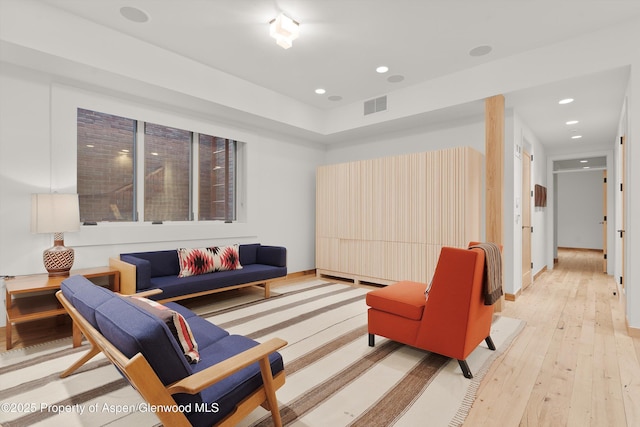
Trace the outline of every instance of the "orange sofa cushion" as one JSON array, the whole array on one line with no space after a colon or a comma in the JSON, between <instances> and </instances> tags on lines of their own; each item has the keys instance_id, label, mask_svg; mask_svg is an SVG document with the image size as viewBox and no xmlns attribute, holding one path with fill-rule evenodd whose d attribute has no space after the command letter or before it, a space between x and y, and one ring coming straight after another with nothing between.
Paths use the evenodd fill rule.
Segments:
<instances>
[{"instance_id":1,"label":"orange sofa cushion","mask_svg":"<svg viewBox=\"0 0 640 427\"><path fill-rule=\"evenodd\" d=\"M403 281L369 292L366 296L366 302L369 307L413 320L421 320L426 302L425 294L426 284L422 283L407 281Z\"/></svg>"}]
</instances>

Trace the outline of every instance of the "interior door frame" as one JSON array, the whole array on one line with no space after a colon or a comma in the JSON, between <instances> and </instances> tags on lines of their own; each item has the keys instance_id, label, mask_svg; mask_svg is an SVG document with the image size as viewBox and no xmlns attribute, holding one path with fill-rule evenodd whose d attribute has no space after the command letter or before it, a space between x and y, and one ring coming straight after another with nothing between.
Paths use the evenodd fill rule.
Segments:
<instances>
[{"instance_id":1,"label":"interior door frame","mask_svg":"<svg viewBox=\"0 0 640 427\"><path fill-rule=\"evenodd\" d=\"M554 258L557 252L557 193L555 175L553 168L554 161L593 157L606 157L606 170L610 171L614 171L614 154L612 150L556 155L547 156L547 215L545 247L545 253L547 269L551 271L554 267ZM611 228L615 221L608 221L607 245L609 249L608 258L608 271L613 271L612 264L618 255L613 249L612 239L614 234ZM613 210L614 204L611 199L613 194L613 180L609 179L607 185L608 192L607 214L608 218L613 218L614 213Z\"/></svg>"},{"instance_id":2,"label":"interior door frame","mask_svg":"<svg viewBox=\"0 0 640 427\"><path fill-rule=\"evenodd\" d=\"M620 198L621 212L619 228L616 232L616 235L620 240L619 248L620 252L620 266L619 276L616 281L622 290L622 294L625 294L625 283L624 278L625 274L625 243L626 221L626 207L625 183L626 171L626 135L623 135L619 137L620 139L620 164L621 162L619 196Z\"/></svg>"},{"instance_id":3,"label":"interior door frame","mask_svg":"<svg viewBox=\"0 0 640 427\"><path fill-rule=\"evenodd\" d=\"M607 230L608 226L608 217L607 213L608 209L608 193L607 170L603 170L603 219L602 223L603 247L603 273L607 274L608 270L608 234Z\"/></svg>"},{"instance_id":4,"label":"interior door frame","mask_svg":"<svg viewBox=\"0 0 640 427\"><path fill-rule=\"evenodd\" d=\"M530 153L525 149L523 149L522 156L522 290L525 290L533 281L532 254L532 225L531 202L531 172L532 166Z\"/></svg>"}]
</instances>

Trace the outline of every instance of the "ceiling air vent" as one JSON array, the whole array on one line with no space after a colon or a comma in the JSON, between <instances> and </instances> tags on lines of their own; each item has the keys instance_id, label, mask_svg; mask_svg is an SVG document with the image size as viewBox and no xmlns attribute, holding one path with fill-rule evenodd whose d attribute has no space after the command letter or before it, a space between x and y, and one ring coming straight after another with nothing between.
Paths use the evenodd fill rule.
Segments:
<instances>
[{"instance_id":1,"label":"ceiling air vent","mask_svg":"<svg viewBox=\"0 0 640 427\"><path fill-rule=\"evenodd\" d=\"M387 110L387 96L384 96L370 100L364 102L364 115L368 115L374 113Z\"/></svg>"}]
</instances>

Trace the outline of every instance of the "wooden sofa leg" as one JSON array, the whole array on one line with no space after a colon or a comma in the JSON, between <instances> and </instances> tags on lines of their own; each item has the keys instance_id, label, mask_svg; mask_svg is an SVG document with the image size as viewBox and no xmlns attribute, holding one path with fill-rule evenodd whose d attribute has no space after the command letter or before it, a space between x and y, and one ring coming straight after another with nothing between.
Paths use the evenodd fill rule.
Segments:
<instances>
[{"instance_id":1,"label":"wooden sofa leg","mask_svg":"<svg viewBox=\"0 0 640 427\"><path fill-rule=\"evenodd\" d=\"M70 375L79 368L95 356L101 353L101 350L97 346L92 343L92 346L90 350L70 367L66 370L60 374L60 378L64 378Z\"/></svg>"},{"instance_id":2,"label":"wooden sofa leg","mask_svg":"<svg viewBox=\"0 0 640 427\"><path fill-rule=\"evenodd\" d=\"M368 339L369 343L368 343L370 347L374 347L375 345L375 335L370 333L369 335L368 333Z\"/></svg>"},{"instance_id":3,"label":"wooden sofa leg","mask_svg":"<svg viewBox=\"0 0 640 427\"><path fill-rule=\"evenodd\" d=\"M490 350L495 351L496 349L495 345L493 342L491 337L489 336L487 337L486 337L485 341Z\"/></svg>"},{"instance_id":4,"label":"wooden sofa leg","mask_svg":"<svg viewBox=\"0 0 640 427\"><path fill-rule=\"evenodd\" d=\"M266 299L270 298L270 287L271 283L269 282L265 282L264 286L264 290L265 298Z\"/></svg>"},{"instance_id":5,"label":"wooden sofa leg","mask_svg":"<svg viewBox=\"0 0 640 427\"><path fill-rule=\"evenodd\" d=\"M458 360L458 362L463 373L464 377L469 379L473 378L473 376L466 361L464 360Z\"/></svg>"}]
</instances>

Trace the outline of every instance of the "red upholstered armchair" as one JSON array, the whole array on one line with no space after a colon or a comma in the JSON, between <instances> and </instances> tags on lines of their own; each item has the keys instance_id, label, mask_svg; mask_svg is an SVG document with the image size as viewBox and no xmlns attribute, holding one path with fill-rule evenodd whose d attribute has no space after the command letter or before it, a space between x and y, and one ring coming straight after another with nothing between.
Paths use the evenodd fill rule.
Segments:
<instances>
[{"instance_id":1,"label":"red upholstered armchair","mask_svg":"<svg viewBox=\"0 0 640 427\"><path fill-rule=\"evenodd\" d=\"M399 282L371 292L367 293L369 345L374 347L376 335L432 352L457 359L466 378L472 378L472 374L465 359L484 339L490 350L495 350L490 334L494 306L484 305L483 290L483 276L485 265L485 252L481 249L463 249L443 247L434 274L428 298L424 298L427 284L407 281Z\"/></svg>"}]
</instances>

